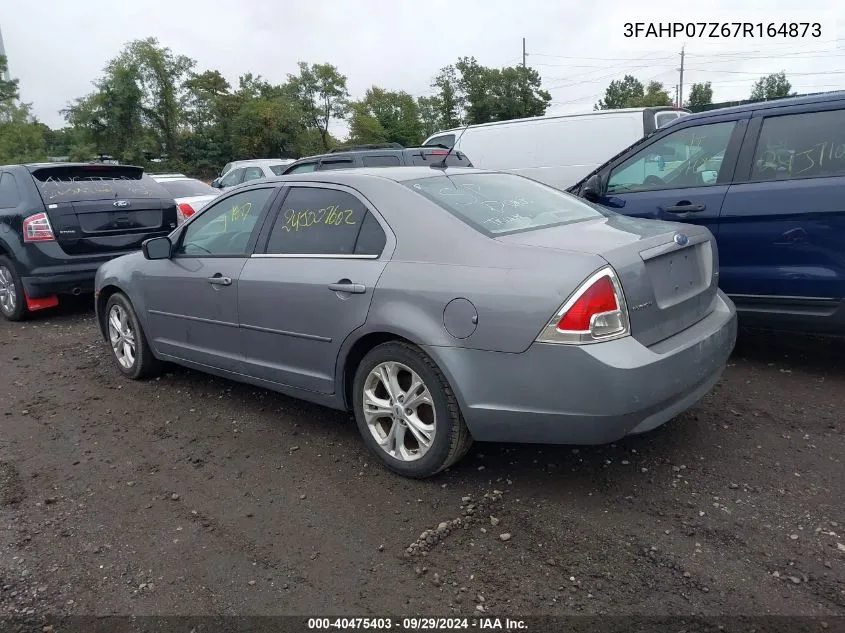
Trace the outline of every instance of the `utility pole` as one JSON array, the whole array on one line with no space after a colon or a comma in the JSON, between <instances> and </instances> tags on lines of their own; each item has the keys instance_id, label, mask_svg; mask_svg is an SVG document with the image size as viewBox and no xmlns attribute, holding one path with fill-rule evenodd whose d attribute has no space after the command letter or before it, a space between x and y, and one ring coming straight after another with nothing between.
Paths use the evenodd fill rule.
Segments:
<instances>
[{"instance_id":1,"label":"utility pole","mask_svg":"<svg viewBox=\"0 0 845 633\"><path fill-rule=\"evenodd\" d=\"M523 68L526 68L526 59L527 55L526 50L526 38L522 37L522 64Z\"/></svg>"},{"instance_id":2,"label":"utility pole","mask_svg":"<svg viewBox=\"0 0 845 633\"><path fill-rule=\"evenodd\" d=\"M679 87L677 83L674 88L674 100L676 107L679 107L679 102L678 98L679 92Z\"/></svg>"},{"instance_id":3,"label":"utility pole","mask_svg":"<svg viewBox=\"0 0 845 633\"><path fill-rule=\"evenodd\" d=\"M681 62L680 63L680 68L678 69L680 73L679 81L678 98L678 107L683 107L683 85L684 63L684 47L682 44L682 49L680 55Z\"/></svg>"}]
</instances>

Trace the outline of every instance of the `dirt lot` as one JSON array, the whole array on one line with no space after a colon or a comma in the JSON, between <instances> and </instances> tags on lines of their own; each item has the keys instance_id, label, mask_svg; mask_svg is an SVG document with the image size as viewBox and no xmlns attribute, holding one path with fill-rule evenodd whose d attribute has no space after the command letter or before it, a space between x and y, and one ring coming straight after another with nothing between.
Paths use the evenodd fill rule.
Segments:
<instances>
[{"instance_id":1,"label":"dirt lot","mask_svg":"<svg viewBox=\"0 0 845 633\"><path fill-rule=\"evenodd\" d=\"M408 481L384 471L366 453L348 416L266 392L178 368L157 380L133 383L119 376L97 334L86 302L20 325L0 321L0 605L3 614L336 614L340 615L559 614L845 614L845 419L845 345L743 333L722 383L698 407L654 433L602 448L476 445L462 463L434 480ZM449 526L407 555L408 547L443 521Z\"/></svg>"}]
</instances>

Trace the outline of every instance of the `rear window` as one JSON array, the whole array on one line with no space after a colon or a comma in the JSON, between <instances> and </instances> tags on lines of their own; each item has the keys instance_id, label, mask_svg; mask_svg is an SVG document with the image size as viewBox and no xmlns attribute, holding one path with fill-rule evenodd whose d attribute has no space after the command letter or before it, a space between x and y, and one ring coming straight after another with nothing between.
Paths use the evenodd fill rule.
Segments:
<instances>
[{"instance_id":1,"label":"rear window","mask_svg":"<svg viewBox=\"0 0 845 633\"><path fill-rule=\"evenodd\" d=\"M33 170L32 175L43 200L48 203L68 202L86 200L99 200L119 198L172 198L172 195L139 168L128 166L97 165L45 167Z\"/></svg>"},{"instance_id":2,"label":"rear window","mask_svg":"<svg viewBox=\"0 0 845 633\"><path fill-rule=\"evenodd\" d=\"M448 149L454 146L455 142L455 134L445 134L447 135L442 135L432 138L424 144L427 146L440 146Z\"/></svg>"},{"instance_id":3,"label":"rear window","mask_svg":"<svg viewBox=\"0 0 845 633\"><path fill-rule=\"evenodd\" d=\"M507 173L483 173L479 174L442 175L406 181L402 183L484 234L492 236L543 228L603 217L607 215L576 197L527 178Z\"/></svg>"},{"instance_id":4,"label":"rear window","mask_svg":"<svg viewBox=\"0 0 845 633\"><path fill-rule=\"evenodd\" d=\"M161 186L168 191L170 195L176 198L206 195L217 195L220 191L200 181L192 179L167 180L158 181Z\"/></svg>"},{"instance_id":5,"label":"rear window","mask_svg":"<svg viewBox=\"0 0 845 633\"><path fill-rule=\"evenodd\" d=\"M452 151L450 154L448 150L441 149L425 150L425 149L412 154L412 160L414 165L429 165L442 162L443 158L448 154L446 161L446 166L467 167L472 167L472 163L464 153L459 151Z\"/></svg>"}]
</instances>

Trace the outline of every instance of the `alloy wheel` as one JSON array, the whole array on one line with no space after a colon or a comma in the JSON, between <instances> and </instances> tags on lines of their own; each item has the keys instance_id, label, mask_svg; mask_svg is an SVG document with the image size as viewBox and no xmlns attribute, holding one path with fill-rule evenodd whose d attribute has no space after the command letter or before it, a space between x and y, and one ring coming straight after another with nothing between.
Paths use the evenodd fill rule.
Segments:
<instances>
[{"instance_id":1,"label":"alloy wheel","mask_svg":"<svg viewBox=\"0 0 845 633\"><path fill-rule=\"evenodd\" d=\"M379 364L371 370L364 382L363 393L363 412L368 428L382 450L395 459L408 462L417 460L424 456L432 445L436 430L436 413L431 393L420 376L406 365L395 361L388 361Z\"/></svg>"}]
</instances>

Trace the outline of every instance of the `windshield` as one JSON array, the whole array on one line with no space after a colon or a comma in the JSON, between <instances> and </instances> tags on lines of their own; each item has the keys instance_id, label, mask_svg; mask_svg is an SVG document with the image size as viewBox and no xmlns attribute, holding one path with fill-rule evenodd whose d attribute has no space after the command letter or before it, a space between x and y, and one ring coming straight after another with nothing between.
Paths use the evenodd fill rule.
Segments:
<instances>
[{"instance_id":1,"label":"windshield","mask_svg":"<svg viewBox=\"0 0 845 633\"><path fill-rule=\"evenodd\" d=\"M483 173L479 174L443 175L402 182L407 186L435 203L482 233L492 236L605 217L606 213L571 195L528 178L506 173Z\"/></svg>"},{"instance_id":2,"label":"windshield","mask_svg":"<svg viewBox=\"0 0 845 633\"><path fill-rule=\"evenodd\" d=\"M158 182L175 198L209 195L217 195L220 191L200 181L192 179L164 180Z\"/></svg>"}]
</instances>

